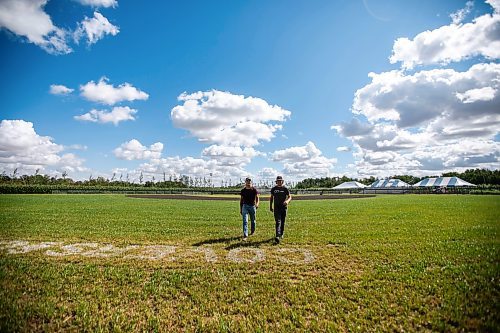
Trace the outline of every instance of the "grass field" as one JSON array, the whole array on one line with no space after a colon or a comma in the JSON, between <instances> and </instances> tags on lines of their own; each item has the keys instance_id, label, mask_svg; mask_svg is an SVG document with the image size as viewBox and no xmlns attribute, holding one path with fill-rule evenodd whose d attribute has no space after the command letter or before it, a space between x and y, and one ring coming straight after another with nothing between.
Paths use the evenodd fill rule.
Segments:
<instances>
[{"instance_id":1,"label":"grass field","mask_svg":"<svg viewBox=\"0 0 500 333\"><path fill-rule=\"evenodd\" d=\"M0 331L90 331L238 332L369 331L498 331L500 326L500 220L500 197L459 195L391 195L359 199L308 201L292 201L283 242L273 245L274 223L265 198L258 212L257 232L246 242L240 241L241 227L238 202L136 199L118 195L2 195L0 202ZM43 242L56 242L38 248Z\"/></svg>"}]
</instances>

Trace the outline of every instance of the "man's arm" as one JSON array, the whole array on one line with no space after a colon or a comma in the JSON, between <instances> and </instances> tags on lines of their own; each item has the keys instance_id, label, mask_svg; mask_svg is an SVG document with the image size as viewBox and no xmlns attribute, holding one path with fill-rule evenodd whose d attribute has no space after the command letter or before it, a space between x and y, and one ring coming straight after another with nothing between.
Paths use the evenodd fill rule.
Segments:
<instances>
[{"instance_id":1,"label":"man's arm","mask_svg":"<svg viewBox=\"0 0 500 333\"><path fill-rule=\"evenodd\" d=\"M287 206L288 206L289 202L293 199L292 198L291 194L288 189L287 190L287 194L285 202L284 200L284 205Z\"/></svg>"},{"instance_id":2,"label":"man's arm","mask_svg":"<svg viewBox=\"0 0 500 333\"><path fill-rule=\"evenodd\" d=\"M258 191L256 191L255 206L257 209L259 205L259 195Z\"/></svg>"},{"instance_id":3,"label":"man's arm","mask_svg":"<svg viewBox=\"0 0 500 333\"><path fill-rule=\"evenodd\" d=\"M286 200L284 201L284 205L287 206L291 200L292 198L291 194L288 194Z\"/></svg>"},{"instance_id":4,"label":"man's arm","mask_svg":"<svg viewBox=\"0 0 500 333\"><path fill-rule=\"evenodd\" d=\"M273 212L273 196L271 193L270 198L270 211Z\"/></svg>"},{"instance_id":5,"label":"man's arm","mask_svg":"<svg viewBox=\"0 0 500 333\"><path fill-rule=\"evenodd\" d=\"M243 199L243 195L240 194L240 214L242 214Z\"/></svg>"}]
</instances>

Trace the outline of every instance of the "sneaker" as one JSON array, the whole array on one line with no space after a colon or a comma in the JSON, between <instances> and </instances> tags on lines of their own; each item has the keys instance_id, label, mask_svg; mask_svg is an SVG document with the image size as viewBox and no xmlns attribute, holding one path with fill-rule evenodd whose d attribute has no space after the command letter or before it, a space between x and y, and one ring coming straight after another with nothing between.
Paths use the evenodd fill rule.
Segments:
<instances>
[{"instance_id":1,"label":"sneaker","mask_svg":"<svg viewBox=\"0 0 500 333\"><path fill-rule=\"evenodd\" d=\"M250 236L252 236L255 232L256 231L251 231Z\"/></svg>"},{"instance_id":2,"label":"sneaker","mask_svg":"<svg viewBox=\"0 0 500 333\"><path fill-rule=\"evenodd\" d=\"M242 241L246 242L248 239L247 237L243 237Z\"/></svg>"},{"instance_id":3,"label":"sneaker","mask_svg":"<svg viewBox=\"0 0 500 333\"><path fill-rule=\"evenodd\" d=\"M277 245L278 244L280 243L280 238L279 237L275 237L275 241Z\"/></svg>"}]
</instances>

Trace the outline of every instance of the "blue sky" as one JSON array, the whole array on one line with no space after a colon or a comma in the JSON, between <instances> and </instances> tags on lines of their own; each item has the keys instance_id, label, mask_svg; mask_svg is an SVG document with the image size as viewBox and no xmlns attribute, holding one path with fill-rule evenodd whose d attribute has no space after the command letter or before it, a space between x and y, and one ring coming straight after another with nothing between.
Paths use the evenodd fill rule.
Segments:
<instances>
[{"instance_id":1,"label":"blue sky","mask_svg":"<svg viewBox=\"0 0 500 333\"><path fill-rule=\"evenodd\" d=\"M292 182L310 177L386 177L397 174L433 175L470 168L499 169L500 148L498 131L500 122L500 4L499 0L477 1L390 0L284 1L165 1L151 2L108 0L0 0L1 87L0 171L10 174L16 169L19 174L41 173L60 176L64 171L74 180L100 176L136 180L142 172L145 180L182 175L237 181L251 175L257 182L272 179L280 174Z\"/></svg>"}]
</instances>

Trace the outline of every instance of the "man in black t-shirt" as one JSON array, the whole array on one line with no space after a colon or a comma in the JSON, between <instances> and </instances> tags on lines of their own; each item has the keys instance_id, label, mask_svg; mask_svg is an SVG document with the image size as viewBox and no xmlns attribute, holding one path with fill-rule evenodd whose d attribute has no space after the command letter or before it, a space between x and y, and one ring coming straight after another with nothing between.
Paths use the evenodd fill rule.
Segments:
<instances>
[{"instance_id":1,"label":"man in black t-shirt","mask_svg":"<svg viewBox=\"0 0 500 333\"><path fill-rule=\"evenodd\" d=\"M240 213L243 219L243 240L246 240L248 236L248 215L250 216L251 224L251 230L250 235L254 234L256 227L256 210L259 204L259 200L258 191L252 186L252 182L250 178L245 178L245 187L241 190L240 195Z\"/></svg>"},{"instance_id":2,"label":"man in black t-shirt","mask_svg":"<svg viewBox=\"0 0 500 333\"><path fill-rule=\"evenodd\" d=\"M291 200L291 195L288 189L282 185L284 182L282 176L277 176L276 181L276 185L271 189L270 204L270 211L274 213L274 215L276 226L276 235L275 240L278 244L283 237L285 222L287 213L287 209L288 205ZM274 203L274 210L273 207L273 201Z\"/></svg>"}]
</instances>

